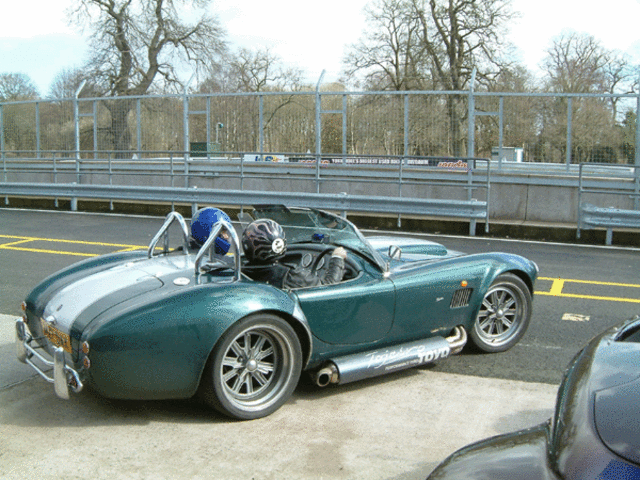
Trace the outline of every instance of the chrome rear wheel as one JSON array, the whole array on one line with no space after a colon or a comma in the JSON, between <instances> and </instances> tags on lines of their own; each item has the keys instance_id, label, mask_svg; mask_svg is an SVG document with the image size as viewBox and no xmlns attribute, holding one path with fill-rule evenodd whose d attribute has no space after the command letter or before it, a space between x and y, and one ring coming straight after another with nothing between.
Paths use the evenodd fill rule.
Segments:
<instances>
[{"instance_id":1,"label":"chrome rear wheel","mask_svg":"<svg viewBox=\"0 0 640 480\"><path fill-rule=\"evenodd\" d=\"M221 338L211 357L205 376L205 398L213 406L224 414L241 419L251 419L263 417L272 413L285 403L297 385L301 370L302 356L300 343L293 329L284 319L271 315L259 315L242 320L230 328Z\"/></svg>"}]
</instances>

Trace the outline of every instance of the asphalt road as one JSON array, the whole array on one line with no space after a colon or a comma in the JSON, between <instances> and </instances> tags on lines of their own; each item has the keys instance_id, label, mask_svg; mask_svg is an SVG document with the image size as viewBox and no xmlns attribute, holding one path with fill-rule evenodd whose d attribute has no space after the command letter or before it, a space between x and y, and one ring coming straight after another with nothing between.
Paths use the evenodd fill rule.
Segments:
<instances>
[{"instance_id":1,"label":"asphalt road","mask_svg":"<svg viewBox=\"0 0 640 480\"><path fill-rule=\"evenodd\" d=\"M31 288L47 275L86 256L147 245L163 221L156 218L0 209L0 478L22 478L28 471L40 478L80 478L83 474L63 466L80 453L87 464L100 469L96 478L422 478L449 453L471 441L539 423L551 415L556 387L569 360L590 338L606 328L640 312L640 256L638 250L459 237L425 237L464 252L504 251L520 254L534 260L540 266L531 325L523 340L509 352L489 356L465 352L431 368L411 370L387 377L326 389L301 384L290 403L270 417L252 422L231 422L191 402L113 402L84 393L67 402L56 399L52 387L16 361L12 341L12 316L18 315L20 302Z\"/></svg>"},{"instance_id":2,"label":"asphalt road","mask_svg":"<svg viewBox=\"0 0 640 480\"><path fill-rule=\"evenodd\" d=\"M483 355L464 353L438 365L437 371L534 382L559 383L564 368L571 358L588 340L607 327L640 313L640 250L461 237L442 237L427 235L427 239L441 243L452 249L470 253L497 251L520 254L536 262L540 269L536 290L532 320L527 333L517 347L501 355ZM101 254L130 247L146 247L162 223L161 218L102 215L77 213L4 210L0 211L0 269L3 273L2 291L0 295L0 314L19 314L19 304L28 292L44 277L89 255Z\"/></svg>"}]
</instances>

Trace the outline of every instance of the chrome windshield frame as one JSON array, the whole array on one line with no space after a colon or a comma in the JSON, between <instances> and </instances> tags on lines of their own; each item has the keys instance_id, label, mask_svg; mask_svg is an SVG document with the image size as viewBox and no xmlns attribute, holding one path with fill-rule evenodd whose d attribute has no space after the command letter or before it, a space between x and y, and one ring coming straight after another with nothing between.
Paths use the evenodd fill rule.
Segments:
<instances>
[{"instance_id":1,"label":"chrome windshield frame","mask_svg":"<svg viewBox=\"0 0 640 480\"><path fill-rule=\"evenodd\" d=\"M280 205L270 205L268 206L257 206L251 216L255 220L259 218L270 218L270 213L287 213L304 212L313 214L317 218L324 216L334 219L339 224L346 225L349 229L352 238L356 239L362 245L362 249L354 249L365 256L385 274L389 271L388 263L382 256L366 239L355 225L347 219L341 216L322 210L306 207L287 207ZM334 231L338 237L341 230L332 228L326 225L322 225L321 222L315 222L317 227L329 232ZM295 223L281 225L286 232L288 228L302 228L296 226ZM343 244L338 240L334 244L350 248L348 244ZM274 215L273 220L279 223L278 215Z\"/></svg>"}]
</instances>

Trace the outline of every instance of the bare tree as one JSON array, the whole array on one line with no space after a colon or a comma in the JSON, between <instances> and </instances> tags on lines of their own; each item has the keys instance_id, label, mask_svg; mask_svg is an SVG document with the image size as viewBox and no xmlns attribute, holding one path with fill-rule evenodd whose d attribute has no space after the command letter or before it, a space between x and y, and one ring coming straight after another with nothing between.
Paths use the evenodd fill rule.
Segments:
<instances>
[{"instance_id":1,"label":"bare tree","mask_svg":"<svg viewBox=\"0 0 640 480\"><path fill-rule=\"evenodd\" d=\"M422 26L422 43L427 50L432 70L442 88L455 91L466 89L475 68L477 72L477 78L480 83L489 83L508 64L501 54L505 52L501 45L504 41L503 35L507 21L513 17L509 0L427 0L411 0ZM453 156L460 156L464 150L460 124L464 114L460 106L460 97L449 95L447 99L447 109Z\"/></svg>"},{"instance_id":2,"label":"bare tree","mask_svg":"<svg viewBox=\"0 0 640 480\"><path fill-rule=\"evenodd\" d=\"M287 67L278 56L272 53L268 47L255 50L244 48L240 49L236 55L229 60L231 74L236 78L238 91L258 92L268 90L274 91L299 90L301 86L302 72L298 69Z\"/></svg>"},{"instance_id":3,"label":"bare tree","mask_svg":"<svg viewBox=\"0 0 640 480\"><path fill-rule=\"evenodd\" d=\"M92 56L88 66L92 78L105 95L123 97L145 94L158 82L170 85L179 83L177 73L182 68L198 69L206 67L225 50L224 32L215 19L205 13L210 0L79 0L77 8L70 13L71 19L91 33ZM124 99L105 103L111 114L111 130L114 149L121 152L130 149L130 136L127 119L134 102ZM180 12L186 10L198 14L197 20L190 22Z\"/></svg>"},{"instance_id":4,"label":"bare tree","mask_svg":"<svg viewBox=\"0 0 640 480\"><path fill-rule=\"evenodd\" d=\"M633 71L626 57L618 51L605 49L596 38L588 34L569 31L554 39L543 64L546 75L545 82L547 89L558 93L599 94L627 93L632 91ZM571 159L575 162L586 161L617 161L616 149L621 148L624 142L616 125L621 119L617 119L620 97L585 97L572 98L571 111L573 119ZM567 98L560 98L548 103L545 116L545 136L551 143L562 145L566 136L566 129L564 122L569 104Z\"/></svg>"},{"instance_id":5,"label":"bare tree","mask_svg":"<svg viewBox=\"0 0 640 480\"><path fill-rule=\"evenodd\" d=\"M411 0L377 0L366 8L368 27L358 43L350 47L344 59L346 76L353 81L359 73L364 77L364 83L367 88L375 90L394 90L398 91L424 89L429 68L424 63L424 48L420 43L420 22L413 11Z\"/></svg>"},{"instance_id":6,"label":"bare tree","mask_svg":"<svg viewBox=\"0 0 640 480\"><path fill-rule=\"evenodd\" d=\"M367 38L354 47L346 57L347 73L366 72L369 82L395 89L413 89L428 86L445 90L461 91L467 87L475 67L479 83L490 83L508 63L504 57L506 43L503 37L507 21L513 17L509 0L380 0L369 9L369 23L373 27ZM450 94L447 98L447 115L449 124L450 150L455 157L463 154L463 139L461 135L461 121L464 117L464 110L460 104L460 97Z\"/></svg>"},{"instance_id":7,"label":"bare tree","mask_svg":"<svg viewBox=\"0 0 640 480\"><path fill-rule=\"evenodd\" d=\"M50 86L48 96L52 99L57 99L72 98L80 86L84 83L82 90L81 95L86 97L99 95L95 85L87 75L83 69L75 68L77 69L63 69L55 76L53 81Z\"/></svg>"},{"instance_id":8,"label":"bare tree","mask_svg":"<svg viewBox=\"0 0 640 480\"><path fill-rule=\"evenodd\" d=\"M300 91L304 87L302 81L303 74L301 70L288 66L268 48L254 49L242 48L227 55L225 61L211 69L209 77L200 83L199 93L247 92L252 93L271 92L271 95L242 96L235 98L217 96L212 99L215 103L211 108L226 127L224 140L228 148L234 145L241 133L235 129L241 124L247 138L244 143L259 151L261 138L264 142L263 147L275 151L282 142L275 130L274 123L286 121L281 114L284 109L294 104L295 98L290 92ZM262 132L259 131L259 120L260 102L262 106ZM283 92L277 96L275 92Z\"/></svg>"},{"instance_id":9,"label":"bare tree","mask_svg":"<svg viewBox=\"0 0 640 480\"><path fill-rule=\"evenodd\" d=\"M0 75L0 101L14 101L35 99L38 98L39 94L37 89L31 80L26 74L20 73L4 73Z\"/></svg>"},{"instance_id":10,"label":"bare tree","mask_svg":"<svg viewBox=\"0 0 640 480\"><path fill-rule=\"evenodd\" d=\"M603 91L606 81L605 67L610 58L610 54L601 46L592 35L570 32L562 35L554 40L551 47L547 51L547 56L542 64L546 74L546 85L550 90L560 93L594 93Z\"/></svg>"}]
</instances>

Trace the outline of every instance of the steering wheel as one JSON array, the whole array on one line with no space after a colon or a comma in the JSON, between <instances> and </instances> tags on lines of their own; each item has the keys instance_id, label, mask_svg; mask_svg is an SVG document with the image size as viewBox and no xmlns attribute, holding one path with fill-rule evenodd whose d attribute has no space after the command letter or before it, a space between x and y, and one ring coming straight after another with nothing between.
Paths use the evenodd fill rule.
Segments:
<instances>
[{"instance_id":1,"label":"steering wheel","mask_svg":"<svg viewBox=\"0 0 640 480\"><path fill-rule=\"evenodd\" d=\"M325 248L317 255L312 264L311 268L311 272L315 274L324 267L327 263L326 261L322 263L323 258L325 261L327 255L330 255L333 251L335 247L330 246Z\"/></svg>"}]
</instances>

